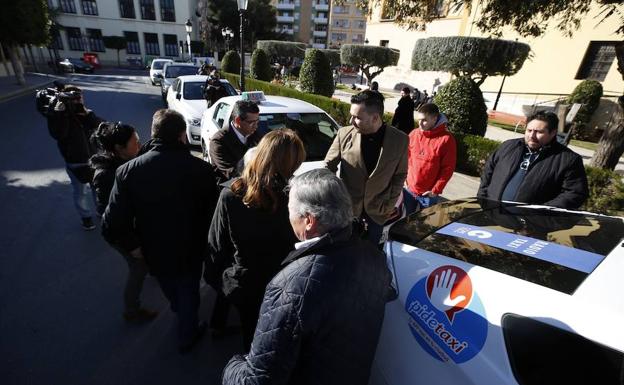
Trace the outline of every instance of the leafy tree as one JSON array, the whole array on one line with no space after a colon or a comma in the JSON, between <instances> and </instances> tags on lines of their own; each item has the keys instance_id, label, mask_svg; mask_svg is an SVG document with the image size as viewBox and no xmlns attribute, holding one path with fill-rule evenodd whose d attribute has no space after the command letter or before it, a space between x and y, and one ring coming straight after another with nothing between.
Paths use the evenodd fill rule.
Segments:
<instances>
[{"instance_id":1,"label":"leafy tree","mask_svg":"<svg viewBox=\"0 0 624 385\"><path fill-rule=\"evenodd\" d=\"M271 59L285 65L291 64L293 58L303 59L305 57L307 45L305 43L270 40L259 40L257 43L257 48L264 50Z\"/></svg>"},{"instance_id":2,"label":"leafy tree","mask_svg":"<svg viewBox=\"0 0 624 385\"><path fill-rule=\"evenodd\" d=\"M221 34L221 29L227 27L231 29L234 34L234 36L230 42L231 47L237 46L240 39L240 20L237 2L230 0L212 0L208 2L207 17L210 32L205 34L207 46L211 47L214 40L221 40L225 46L225 41ZM274 31L277 24L276 15L276 9L271 4L270 0L249 0L247 11L245 34L245 43L246 47L254 47L254 42L260 39L270 39L275 38L279 35Z\"/></svg>"},{"instance_id":3,"label":"leafy tree","mask_svg":"<svg viewBox=\"0 0 624 385\"><path fill-rule=\"evenodd\" d=\"M250 69L250 77L256 79L266 81L271 81L273 77L273 71L270 65L268 57L265 51L261 49L256 49L253 53L251 58Z\"/></svg>"},{"instance_id":4,"label":"leafy tree","mask_svg":"<svg viewBox=\"0 0 624 385\"><path fill-rule=\"evenodd\" d=\"M445 113L448 118L451 131L456 132L475 135L484 136L487 128L487 110L482 93L477 84L470 78L466 76L462 76L453 80L441 87L435 96L434 101L438 106Z\"/></svg>"},{"instance_id":5,"label":"leafy tree","mask_svg":"<svg viewBox=\"0 0 624 385\"><path fill-rule=\"evenodd\" d=\"M572 133L572 138L580 140L587 140L595 142L597 139L588 125L594 112L598 108L603 92L603 88L599 81L592 80L584 80L576 86L571 95L567 99L566 104L580 103L584 105L578 110L574 120L575 127Z\"/></svg>"},{"instance_id":6,"label":"leafy tree","mask_svg":"<svg viewBox=\"0 0 624 385\"><path fill-rule=\"evenodd\" d=\"M25 84L24 72L18 51L19 46L24 44L47 45L50 40L50 28L47 3L45 0L22 0L18 1L4 1L2 4L2 12L0 12L0 41L7 50L15 72L18 84L22 85Z\"/></svg>"},{"instance_id":7,"label":"leafy tree","mask_svg":"<svg viewBox=\"0 0 624 385\"><path fill-rule=\"evenodd\" d=\"M221 71L223 72L236 74L240 71L241 61L240 55L235 51L231 50L226 53L222 60L221 65Z\"/></svg>"},{"instance_id":8,"label":"leafy tree","mask_svg":"<svg viewBox=\"0 0 624 385\"><path fill-rule=\"evenodd\" d=\"M127 49L127 39L123 36L103 36L103 41L106 48L111 49L115 49L117 52L117 57L118 67L120 67L120 50Z\"/></svg>"},{"instance_id":9,"label":"leafy tree","mask_svg":"<svg viewBox=\"0 0 624 385\"><path fill-rule=\"evenodd\" d=\"M340 66L341 64L340 50L338 49L319 49L320 51L324 53L330 64L330 67L333 68ZM307 54L310 49L309 47L306 51L306 56Z\"/></svg>"},{"instance_id":10,"label":"leafy tree","mask_svg":"<svg viewBox=\"0 0 624 385\"><path fill-rule=\"evenodd\" d=\"M487 76L512 75L518 72L529 55L530 49L529 45L517 42L498 39L460 36L451 36L449 37L433 37L417 40L413 52L411 69L418 71L442 71L449 72L458 77L463 76L471 77L476 81L477 85L481 85Z\"/></svg>"},{"instance_id":11,"label":"leafy tree","mask_svg":"<svg viewBox=\"0 0 624 385\"><path fill-rule=\"evenodd\" d=\"M378 75L383 71L385 67L396 65L399 59L400 51L386 47L364 45L362 44L344 44L341 48L341 63L353 66L359 66L366 77L369 83Z\"/></svg>"},{"instance_id":12,"label":"leafy tree","mask_svg":"<svg viewBox=\"0 0 624 385\"><path fill-rule=\"evenodd\" d=\"M317 49L308 50L300 71L299 77L302 91L319 95L330 97L333 95L334 87L332 73L329 62L323 52Z\"/></svg>"},{"instance_id":13,"label":"leafy tree","mask_svg":"<svg viewBox=\"0 0 624 385\"><path fill-rule=\"evenodd\" d=\"M511 27L523 37L540 36L554 23L556 28L571 37L596 3L600 6L600 17L595 22L599 23L609 18L618 18L621 22L619 28L613 32L624 36L624 3L620 0L543 0L537 1L515 0L484 0L479 2L480 6L479 19L475 21L478 28L493 35L501 35L504 27ZM613 126L605 130L592 160L592 166L613 169L624 152L624 112L621 111L624 106L624 97L617 102L620 107L617 114L618 118ZM437 3L430 0L383 0L386 12L394 15L395 22L413 29L421 24L439 17L436 8ZM624 78L624 41L616 44L616 54L618 61L618 70ZM453 7L471 7L473 0L450 0ZM367 0L356 0L356 5L364 10L368 7ZM382 0L370 0L375 5L382 4Z\"/></svg>"}]
</instances>

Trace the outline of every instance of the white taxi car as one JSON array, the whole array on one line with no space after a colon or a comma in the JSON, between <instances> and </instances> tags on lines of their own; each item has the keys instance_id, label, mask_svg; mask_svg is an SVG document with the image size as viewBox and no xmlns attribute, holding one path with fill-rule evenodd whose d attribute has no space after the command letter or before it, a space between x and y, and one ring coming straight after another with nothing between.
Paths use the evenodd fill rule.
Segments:
<instances>
[{"instance_id":1,"label":"white taxi car","mask_svg":"<svg viewBox=\"0 0 624 385\"><path fill-rule=\"evenodd\" d=\"M321 163L333 141L339 126L324 110L304 101L288 97L265 95L261 92L245 92L241 95L224 97L204 112L201 122L201 142L203 159L210 162L209 153L210 138L219 130L229 126L235 101L243 99L257 100L259 108L259 120L258 131L263 134L271 130L283 128L293 129L303 141L307 157L304 163L296 173L300 173L315 168L321 167Z\"/></svg>"},{"instance_id":2,"label":"white taxi car","mask_svg":"<svg viewBox=\"0 0 624 385\"><path fill-rule=\"evenodd\" d=\"M385 251L398 297L386 305L385 317L369 384L409 385L414 384L442 385L451 384L509 385L566 384L624 384L624 266L624 219L538 206L470 199L442 203L402 219L390 229Z\"/></svg>"},{"instance_id":3,"label":"white taxi car","mask_svg":"<svg viewBox=\"0 0 624 385\"><path fill-rule=\"evenodd\" d=\"M200 145L200 125L203 112L206 110L207 103L203 96L203 92L208 75L188 75L176 78L173 82L167 93L166 102L169 108L178 112L184 116L187 126L187 135L188 143L192 145ZM221 79L221 82L229 95L237 95L236 91L227 80Z\"/></svg>"}]
</instances>

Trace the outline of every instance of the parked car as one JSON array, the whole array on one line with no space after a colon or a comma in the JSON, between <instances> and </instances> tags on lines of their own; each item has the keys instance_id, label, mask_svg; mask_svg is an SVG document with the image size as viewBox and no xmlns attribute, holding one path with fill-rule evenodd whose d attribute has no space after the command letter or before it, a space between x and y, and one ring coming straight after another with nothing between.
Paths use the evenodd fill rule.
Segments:
<instances>
[{"instance_id":1,"label":"parked car","mask_svg":"<svg viewBox=\"0 0 624 385\"><path fill-rule=\"evenodd\" d=\"M229 127L233 107L235 102L242 99L258 100L260 113L258 131L264 133L274 129L287 128L293 129L303 141L307 155L306 160L297 173L320 167L327 152L339 127L337 123L323 110L311 104L301 100L287 97L265 95L261 92L245 92L241 95L224 97L204 112L201 122L201 146L204 160L210 161L209 153L210 139L221 128Z\"/></svg>"},{"instance_id":2,"label":"parked car","mask_svg":"<svg viewBox=\"0 0 624 385\"><path fill-rule=\"evenodd\" d=\"M174 61L170 59L154 59L151 63L149 70L149 75L152 85L160 85L161 78L155 75L162 75L163 71L163 68L166 63L171 63Z\"/></svg>"},{"instance_id":3,"label":"parked car","mask_svg":"<svg viewBox=\"0 0 624 385\"><path fill-rule=\"evenodd\" d=\"M187 126L187 138L190 145L200 145L201 141L200 130L202 115L206 109L207 103L203 96L203 92L208 76L202 75L190 75L186 76L181 76L175 79L168 91L166 100L168 107L182 114L186 120ZM221 83L224 87L229 95L236 95L237 93L233 86L227 80L221 79Z\"/></svg>"},{"instance_id":4,"label":"parked car","mask_svg":"<svg viewBox=\"0 0 624 385\"><path fill-rule=\"evenodd\" d=\"M442 203L406 217L391 227L386 245L387 259L398 297L387 304L380 338L372 370L370 385L432 384L528 385L547 384L624 384L624 278L624 220L619 218L545 207L471 199Z\"/></svg>"},{"instance_id":5,"label":"parked car","mask_svg":"<svg viewBox=\"0 0 624 385\"><path fill-rule=\"evenodd\" d=\"M199 68L191 63L186 63L168 62L163 65L162 74L155 75L160 81L161 90L161 94L163 101L166 101L167 91L170 86L175 79L180 76L191 75L196 75Z\"/></svg>"},{"instance_id":6,"label":"parked car","mask_svg":"<svg viewBox=\"0 0 624 385\"><path fill-rule=\"evenodd\" d=\"M64 72L75 73L73 72L88 73L94 73L94 68L92 65L85 62L81 59L70 58L66 58L58 63L59 65Z\"/></svg>"}]
</instances>

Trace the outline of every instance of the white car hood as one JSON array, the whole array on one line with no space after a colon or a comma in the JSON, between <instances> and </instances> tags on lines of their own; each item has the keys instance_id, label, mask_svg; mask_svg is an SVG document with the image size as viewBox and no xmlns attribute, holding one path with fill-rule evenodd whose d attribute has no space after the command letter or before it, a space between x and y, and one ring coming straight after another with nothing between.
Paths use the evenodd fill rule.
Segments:
<instances>
[{"instance_id":1,"label":"white car hood","mask_svg":"<svg viewBox=\"0 0 624 385\"><path fill-rule=\"evenodd\" d=\"M185 100L183 104L181 104L181 109L184 111L180 111L186 118L190 117L198 119L201 119L203 114L206 109L207 105L205 100L201 99L202 100Z\"/></svg>"}]
</instances>

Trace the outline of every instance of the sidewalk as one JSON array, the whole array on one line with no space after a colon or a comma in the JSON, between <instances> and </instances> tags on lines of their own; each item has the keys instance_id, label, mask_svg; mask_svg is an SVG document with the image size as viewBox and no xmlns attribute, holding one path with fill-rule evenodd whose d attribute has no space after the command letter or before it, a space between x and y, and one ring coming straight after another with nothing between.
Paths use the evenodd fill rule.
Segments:
<instances>
[{"instance_id":1,"label":"sidewalk","mask_svg":"<svg viewBox=\"0 0 624 385\"><path fill-rule=\"evenodd\" d=\"M60 76L41 73L33 73L29 72L24 75L26 82L23 86L17 84L16 76L6 76L0 77L0 102L1 102L30 93L33 93L33 106L34 104L34 90L37 89L42 88L50 84L55 80L64 79L64 77Z\"/></svg>"}]
</instances>

